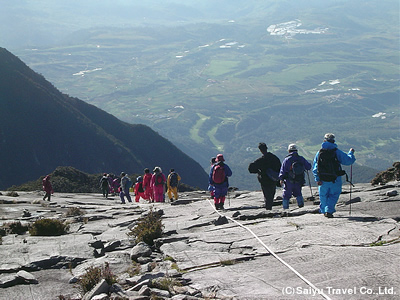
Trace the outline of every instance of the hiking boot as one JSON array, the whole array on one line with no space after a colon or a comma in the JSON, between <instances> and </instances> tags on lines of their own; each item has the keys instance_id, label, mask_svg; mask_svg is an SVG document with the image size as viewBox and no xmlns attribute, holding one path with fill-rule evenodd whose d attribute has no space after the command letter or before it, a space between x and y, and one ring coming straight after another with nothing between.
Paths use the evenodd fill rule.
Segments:
<instances>
[{"instance_id":1,"label":"hiking boot","mask_svg":"<svg viewBox=\"0 0 400 300\"><path fill-rule=\"evenodd\" d=\"M324 212L324 216L328 218L333 218L334 217L332 213L330 213L326 212L325 214Z\"/></svg>"},{"instance_id":2,"label":"hiking boot","mask_svg":"<svg viewBox=\"0 0 400 300\"><path fill-rule=\"evenodd\" d=\"M224 203L220 203L219 205L221 210L225 209L224 208Z\"/></svg>"},{"instance_id":3,"label":"hiking boot","mask_svg":"<svg viewBox=\"0 0 400 300\"><path fill-rule=\"evenodd\" d=\"M301 208L304 207L304 204L302 204L297 207Z\"/></svg>"}]
</instances>

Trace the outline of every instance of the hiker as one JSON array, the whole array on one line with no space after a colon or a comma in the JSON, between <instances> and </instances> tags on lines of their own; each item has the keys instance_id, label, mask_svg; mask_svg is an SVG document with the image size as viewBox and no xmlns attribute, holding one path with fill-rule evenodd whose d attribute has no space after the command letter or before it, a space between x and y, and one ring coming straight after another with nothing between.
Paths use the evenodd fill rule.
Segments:
<instances>
[{"instance_id":1,"label":"hiker","mask_svg":"<svg viewBox=\"0 0 400 300\"><path fill-rule=\"evenodd\" d=\"M151 186L153 190L154 200L156 202L164 202L164 188L166 180L165 176L162 172L162 169L159 167L155 167L153 170L153 174L151 180Z\"/></svg>"},{"instance_id":2,"label":"hiker","mask_svg":"<svg viewBox=\"0 0 400 300\"><path fill-rule=\"evenodd\" d=\"M224 209L225 198L228 192L229 183L228 181L228 177L232 176L232 172L228 165L224 163L225 160L222 154L218 154L216 157L215 164L211 167L209 175L209 185L214 186L214 202L216 210Z\"/></svg>"},{"instance_id":3,"label":"hiker","mask_svg":"<svg viewBox=\"0 0 400 300\"><path fill-rule=\"evenodd\" d=\"M333 213L336 212L335 208L342 190L342 176L346 174L340 165L351 165L356 161L354 154L355 151L352 147L347 154L339 149L335 141L335 135L331 133L326 133L321 148L316 154L313 163L313 173L316 183L317 181L320 200L320 213L323 213L326 218L333 218Z\"/></svg>"},{"instance_id":4,"label":"hiker","mask_svg":"<svg viewBox=\"0 0 400 300\"><path fill-rule=\"evenodd\" d=\"M114 196L118 193L119 195L120 191L120 183L121 179L117 176L115 176L115 177L112 181L111 188L112 186L112 191Z\"/></svg>"},{"instance_id":5,"label":"hiker","mask_svg":"<svg viewBox=\"0 0 400 300\"><path fill-rule=\"evenodd\" d=\"M100 180L100 187L102 191L103 197L105 197L107 199L108 197L110 185L109 180L110 176L106 173L105 172Z\"/></svg>"},{"instance_id":6,"label":"hiker","mask_svg":"<svg viewBox=\"0 0 400 300\"><path fill-rule=\"evenodd\" d=\"M125 204L125 197L127 198L128 202L132 202L131 196L130 195L130 191L129 191L132 185L132 181L131 180L126 173L122 172L120 176L121 176L120 197L122 204Z\"/></svg>"},{"instance_id":7,"label":"hiker","mask_svg":"<svg viewBox=\"0 0 400 300\"><path fill-rule=\"evenodd\" d=\"M51 195L54 193L51 182L50 181L50 175L46 175L48 176L45 176L42 182L43 187L43 191L45 191L45 195L44 195L43 199L44 201L47 197L49 202L51 198Z\"/></svg>"},{"instance_id":8,"label":"hiker","mask_svg":"<svg viewBox=\"0 0 400 300\"><path fill-rule=\"evenodd\" d=\"M178 186L181 179L181 178L178 173L176 173L174 169L170 169L170 172L167 179L167 193L171 203L172 201L173 203L173 195L175 198L175 200L178 200Z\"/></svg>"},{"instance_id":9,"label":"hiker","mask_svg":"<svg viewBox=\"0 0 400 300\"><path fill-rule=\"evenodd\" d=\"M154 202L154 198L152 189L151 184L152 174L151 174L149 169L145 167L144 171L145 173L143 177L143 188L145 192L144 193L144 199L149 200L149 202Z\"/></svg>"},{"instance_id":10,"label":"hiker","mask_svg":"<svg viewBox=\"0 0 400 300\"><path fill-rule=\"evenodd\" d=\"M214 191L215 189L213 185L209 184L208 186L208 190L210 193L211 200L212 199L214 199ZM212 157L210 161L210 166L211 164L210 172L212 168L216 161L216 157Z\"/></svg>"},{"instance_id":11,"label":"hiker","mask_svg":"<svg viewBox=\"0 0 400 300\"><path fill-rule=\"evenodd\" d=\"M268 151L268 146L262 142L257 146L262 154L262 156L253 162L249 164L248 171L253 174L257 174L257 178L261 186L264 197L265 206L266 210L272 210L273 202L276 191L276 187L279 186L279 173L281 166L279 158L272 153Z\"/></svg>"},{"instance_id":12,"label":"hiker","mask_svg":"<svg viewBox=\"0 0 400 300\"><path fill-rule=\"evenodd\" d=\"M304 199L302 195L302 187L305 182L304 172L311 169L311 164L303 157L298 154L298 147L294 144L290 144L288 147L289 154L283 160L279 175L280 185L283 186L283 209L289 209L289 201L292 195L296 197L297 203L299 208L304 207Z\"/></svg>"},{"instance_id":13,"label":"hiker","mask_svg":"<svg viewBox=\"0 0 400 300\"><path fill-rule=\"evenodd\" d=\"M143 184L143 180L142 176L138 176L140 177L137 177L136 182L134 189L135 197L135 202L139 202L140 198L146 199L145 198L145 196Z\"/></svg>"}]
</instances>

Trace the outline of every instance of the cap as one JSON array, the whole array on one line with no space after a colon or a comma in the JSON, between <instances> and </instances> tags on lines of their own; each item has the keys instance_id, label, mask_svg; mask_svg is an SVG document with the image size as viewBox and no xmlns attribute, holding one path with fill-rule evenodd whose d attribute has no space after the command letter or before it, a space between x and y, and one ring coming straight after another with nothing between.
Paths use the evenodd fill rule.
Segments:
<instances>
[{"instance_id":1,"label":"cap","mask_svg":"<svg viewBox=\"0 0 400 300\"><path fill-rule=\"evenodd\" d=\"M326 141L334 143L335 141L335 135L332 133L326 133L324 137L324 141L325 139Z\"/></svg>"},{"instance_id":2,"label":"cap","mask_svg":"<svg viewBox=\"0 0 400 300\"><path fill-rule=\"evenodd\" d=\"M225 161L225 160L222 154L218 154L216 157L216 161L219 162L220 162L223 161L221 162Z\"/></svg>"},{"instance_id":3,"label":"cap","mask_svg":"<svg viewBox=\"0 0 400 300\"><path fill-rule=\"evenodd\" d=\"M296 144L290 144L288 147L288 151L297 151L298 150Z\"/></svg>"}]
</instances>

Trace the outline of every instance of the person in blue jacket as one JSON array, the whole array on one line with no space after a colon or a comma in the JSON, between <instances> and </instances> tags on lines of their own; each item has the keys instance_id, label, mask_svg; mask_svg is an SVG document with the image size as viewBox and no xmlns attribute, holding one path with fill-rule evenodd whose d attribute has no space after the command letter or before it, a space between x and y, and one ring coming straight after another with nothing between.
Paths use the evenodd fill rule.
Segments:
<instances>
[{"instance_id":1,"label":"person in blue jacket","mask_svg":"<svg viewBox=\"0 0 400 300\"><path fill-rule=\"evenodd\" d=\"M325 217L329 218L333 218L333 213L336 213L335 207L337 203L342 190L342 178L338 175L335 180L328 181L324 181L320 178L321 174L318 170L318 159L321 151L325 149L330 150L334 150L337 159L339 163L345 165L351 165L356 161L354 154L355 151L352 147L347 154L339 149L335 141L335 135L331 133L327 133L324 137L324 140L321 146L321 150L316 153L313 163L313 174L318 186L320 201L320 213L323 213ZM339 168L341 169L341 167L339 164Z\"/></svg>"},{"instance_id":2,"label":"person in blue jacket","mask_svg":"<svg viewBox=\"0 0 400 300\"><path fill-rule=\"evenodd\" d=\"M295 144L289 144L288 149L289 154L285 158L282 164L279 175L280 183L283 188L283 194L282 199L283 209L289 209L289 201L292 195L296 197L297 203L299 208L304 207L304 199L302 195L302 187L305 183L304 172L311 169L311 165L304 157L299 155L297 146ZM298 171L292 170L297 167L294 167L294 162L298 163ZM300 174L296 174L297 171Z\"/></svg>"},{"instance_id":3,"label":"person in blue jacket","mask_svg":"<svg viewBox=\"0 0 400 300\"><path fill-rule=\"evenodd\" d=\"M214 202L216 210L224 209L225 198L227 194L229 185L228 177L232 176L232 172L229 166L225 164L225 160L222 154L218 154L216 157L216 163L211 167L209 175L209 185L214 187ZM222 167L223 171L221 174L219 171L216 171Z\"/></svg>"}]
</instances>

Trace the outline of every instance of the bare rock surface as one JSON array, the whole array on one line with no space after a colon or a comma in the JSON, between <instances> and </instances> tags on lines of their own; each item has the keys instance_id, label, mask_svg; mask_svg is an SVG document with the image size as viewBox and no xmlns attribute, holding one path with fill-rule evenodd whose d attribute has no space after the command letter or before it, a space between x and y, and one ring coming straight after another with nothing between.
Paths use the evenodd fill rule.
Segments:
<instances>
[{"instance_id":1,"label":"bare rock surface","mask_svg":"<svg viewBox=\"0 0 400 300\"><path fill-rule=\"evenodd\" d=\"M307 201L302 209L292 202L289 211L283 211L279 199L271 212L263 209L263 200L261 191L231 191L223 211L216 211L206 192L181 193L179 200L172 203L133 203L121 204L118 198L105 199L99 194L55 194L51 202L42 201L41 192L18 192L19 197L0 196L1 224L18 221L25 225L39 218L56 218L70 222L69 234L59 236L32 236L28 233L4 235L0 247L0 299L149 299L153 296L165 299L391 299L400 298L400 277L398 273L400 262L400 183L396 181L383 185L358 184L351 189L345 185L333 219L329 219L318 213L318 197L314 195L316 202ZM133 237L127 235L138 219L151 208L162 213L164 234L151 249L145 245L135 243ZM111 286L101 281L94 290L84 294L76 281L91 267L108 265L117 278L117 283ZM79 207L85 214L68 218L65 213L72 207ZM164 279L172 284L168 291L159 288ZM310 191L306 186L303 190L305 198L310 197ZM134 267L138 272L132 274Z\"/></svg>"}]
</instances>

